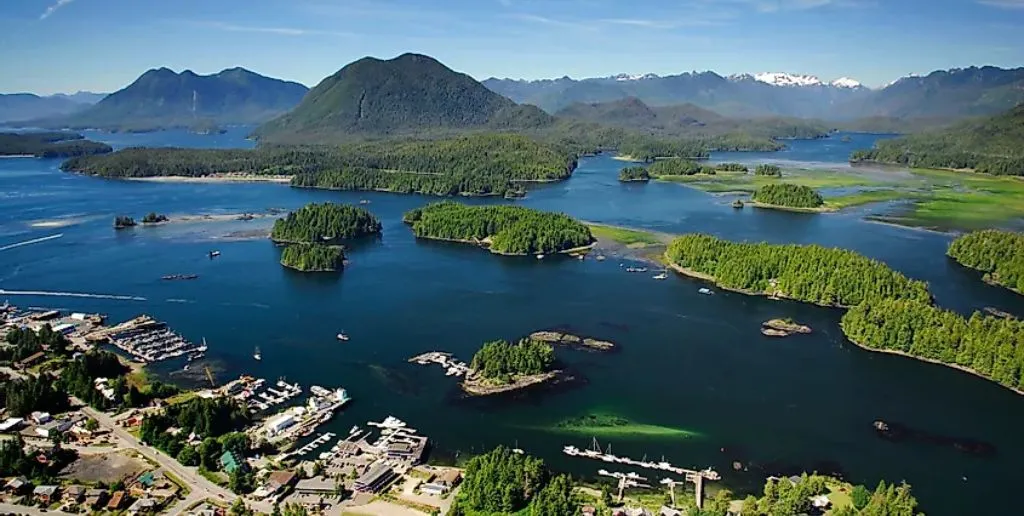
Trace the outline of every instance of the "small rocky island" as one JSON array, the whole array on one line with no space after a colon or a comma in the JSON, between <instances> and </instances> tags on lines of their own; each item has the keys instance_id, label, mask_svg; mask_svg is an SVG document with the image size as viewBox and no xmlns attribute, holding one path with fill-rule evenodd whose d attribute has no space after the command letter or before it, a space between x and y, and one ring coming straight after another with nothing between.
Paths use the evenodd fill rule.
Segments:
<instances>
[{"instance_id":1,"label":"small rocky island","mask_svg":"<svg viewBox=\"0 0 1024 516\"><path fill-rule=\"evenodd\" d=\"M124 229L136 226L137 224L133 218L128 216L116 216L114 222L113 227L117 230Z\"/></svg>"},{"instance_id":2,"label":"small rocky island","mask_svg":"<svg viewBox=\"0 0 1024 516\"><path fill-rule=\"evenodd\" d=\"M487 343L474 355L465 379L461 384L461 388L467 393L474 396L490 395L519 390L546 383L562 377L563 372L555 368L555 359L552 345L531 339L524 339L515 344L502 340Z\"/></svg>"},{"instance_id":3,"label":"small rocky island","mask_svg":"<svg viewBox=\"0 0 1024 516\"><path fill-rule=\"evenodd\" d=\"M783 319L773 319L762 323L761 332L763 335L771 337L787 337L794 334L810 334L813 330L808 326L799 324L788 318Z\"/></svg>"},{"instance_id":4,"label":"small rocky island","mask_svg":"<svg viewBox=\"0 0 1024 516\"><path fill-rule=\"evenodd\" d=\"M613 351L617 347L612 342L555 331L537 331L529 334L529 339L536 341L557 345L565 345L573 347L602 352Z\"/></svg>"}]
</instances>

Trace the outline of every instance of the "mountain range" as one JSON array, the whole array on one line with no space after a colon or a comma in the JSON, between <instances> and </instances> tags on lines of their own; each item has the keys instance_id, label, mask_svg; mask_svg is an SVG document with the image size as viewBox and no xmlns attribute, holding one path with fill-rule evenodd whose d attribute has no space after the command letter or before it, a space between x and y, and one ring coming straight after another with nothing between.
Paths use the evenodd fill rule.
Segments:
<instances>
[{"instance_id":1,"label":"mountain range","mask_svg":"<svg viewBox=\"0 0 1024 516\"><path fill-rule=\"evenodd\" d=\"M1006 69L986 66L940 71L921 77L905 77L883 88L871 89L848 77L826 82L812 76L781 73L743 74L725 77L712 72L695 72L661 77L653 74L633 76L623 75L578 80L567 77L558 79L533 81L491 78L482 82L485 86L517 102L535 104L551 114L575 103L598 103L634 97L653 107L689 103L729 116L739 117L782 116L831 120L848 120L865 117L921 118L979 116L1007 110L1024 100L1024 68Z\"/></svg>"},{"instance_id":2,"label":"mountain range","mask_svg":"<svg viewBox=\"0 0 1024 516\"><path fill-rule=\"evenodd\" d=\"M389 60L367 57L347 65L315 86L294 110L265 124L255 132L259 137L279 141L321 141L346 139L363 136L385 136L422 133L443 134L467 129L482 128L509 130L542 127L553 123L553 118L534 106L520 105L488 89L469 76L452 70L431 57L408 53Z\"/></svg>"},{"instance_id":3,"label":"mountain range","mask_svg":"<svg viewBox=\"0 0 1024 516\"><path fill-rule=\"evenodd\" d=\"M189 70L178 73L166 68L148 70L125 88L108 95L94 105L68 115L43 117L24 123L44 127L96 128L114 130L147 130L171 127L190 127L212 124L251 124L263 122L283 113L296 106L308 90L304 85L263 76L242 68L231 68L212 75L199 75Z\"/></svg>"},{"instance_id":4,"label":"mountain range","mask_svg":"<svg viewBox=\"0 0 1024 516\"><path fill-rule=\"evenodd\" d=\"M29 93L0 94L0 123L69 114L80 111L102 99L106 94L81 91L73 94L57 94L49 96L41 96Z\"/></svg>"}]
</instances>

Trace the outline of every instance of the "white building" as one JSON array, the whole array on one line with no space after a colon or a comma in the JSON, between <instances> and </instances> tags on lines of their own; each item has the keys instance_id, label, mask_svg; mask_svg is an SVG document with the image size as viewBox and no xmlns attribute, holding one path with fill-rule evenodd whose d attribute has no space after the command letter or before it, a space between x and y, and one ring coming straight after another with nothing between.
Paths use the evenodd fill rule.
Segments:
<instances>
[{"instance_id":1,"label":"white building","mask_svg":"<svg viewBox=\"0 0 1024 516\"><path fill-rule=\"evenodd\" d=\"M291 414L284 414L269 421L266 425L267 433L270 435L276 435L288 428L296 424L295 416Z\"/></svg>"}]
</instances>

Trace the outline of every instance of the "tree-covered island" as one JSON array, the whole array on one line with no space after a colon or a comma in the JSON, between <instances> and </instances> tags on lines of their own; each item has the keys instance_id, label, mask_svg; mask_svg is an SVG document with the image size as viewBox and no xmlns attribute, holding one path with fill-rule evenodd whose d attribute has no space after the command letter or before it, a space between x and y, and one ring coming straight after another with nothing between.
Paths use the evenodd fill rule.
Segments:
<instances>
[{"instance_id":1,"label":"tree-covered island","mask_svg":"<svg viewBox=\"0 0 1024 516\"><path fill-rule=\"evenodd\" d=\"M344 241L381 233L382 225L374 215L362 207L331 203L310 203L280 219L275 222L270 237L276 244L289 244L283 249L280 261L282 266L303 272L327 272L340 270L344 265L345 257L343 247L334 244Z\"/></svg>"},{"instance_id":2,"label":"tree-covered island","mask_svg":"<svg viewBox=\"0 0 1024 516\"><path fill-rule=\"evenodd\" d=\"M668 247L665 257L668 264L681 273L715 282L720 287L745 293L790 299L826 306L849 307L871 299L884 298L914 299L923 303L931 303L931 296L924 282L912 280L881 263L848 250L811 245L752 243L734 243L708 235L690 234L676 239Z\"/></svg>"},{"instance_id":3,"label":"tree-covered island","mask_svg":"<svg viewBox=\"0 0 1024 516\"><path fill-rule=\"evenodd\" d=\"M648 172L651 177L657 178L663 176L689 176L698 174L713 175L717 173L715 167L704 165L688 159L663 159L655 162L648 167Z\"/></svg>"},{"instance_id":4,"label":"tree-covered island","mask_svg":"<svg viewBox=\"0 0 1024 516\"><path fill-rule=\"evenodd\" d=\"M466 392L473 395L485 395L511 391L536 385L552 380L560 373L553 369L555 362L553 349L550 344L530 339L523 339L516 343L511 343L503 340L486 343L474 356L470 365L471 372L461 385Z\"/></svg>"},{"instance_id":5,"label":"tree-covered island","mask_svg":"<svg viewBox=\"0 0 1024 516\"><path fill-rule=\"evenodd\" d=\"M1018 293L1024 293L1024 235L1014 232L994 230L984 230L966 234L958 238L950 245L947 254L963 266L980 271L984 273L983 280L989 283L1002 286Z\"/></svg>"},{"instance_id":6,"label":"tree-covered island","mask_svg":"<svg viewBox=\"0 0 1024 516\"><path fill-rule=\"evenodd\" d=\"M472 206L446 201L411 210L403 216L403 221L410 225L415 236L419 238L464 242L484 246L494 253L511 255L552 254L582 248L592 244L594 239L588 227L565 214L544 212L517 206Z\"/></svg>"},{"instance_id":7,"label":"tree-covered island","mask_svg":"<svg viewBox=\"0 0 1024 516\"><path fill-rule=\"evenodd\" d=\"M815 190L807 186L785 183L775 183L762 186L756 190L752 196L754 202L763 207L774 207L790 209L820 211L825 204L822 196Z\"/></svg>"},{"instance_id":8,"label":"tree-covered island","mask_svg":"<svg viewBox=\"0 0 1024 516\"><path fill-rule=\"evenodd\" d=\"M271 239L276 243L296 243L315 244L328 243L380 233L383 226L375 216L364 208L350 205L339 204L329 203L310 203L276 221L271 232Z\"/></svg>"},{"instance_id":9,"label":"tree-covered island","mask_svg":"<svg viewBox=\"0 0 1024 516\"><path fill-rule=\"evenodd\" d=\"M515 197L524 195L523 182L554 181L568 178L576 167L576 153L561 144L543 142L523 135L482 133L451 138L425 141L397 139L329 146L268 146L251 150L235 149L131 148L108 155L73 158L62 165L62 170L106 177L123 178L161 176L214 177L226 175L292 176L291 185L297 187L349 190L363 190L448 196L498 196Z\"/></svg>"},{"instance_id":10,"label":"tree-covered island","mask_svg":"<svg viewBox=\"0 0 1024 516\"><path fill-rule=\"evenodd\" d=\"M302 272L332 272L343 268L345 255L341 246L299 243L301 244L290 244L283 249L280 262L282 266Z\"/></svg>"},{"instance_id":11,"label":"tree-covered island","mask_svg":"<svg viewBox=\"0 0 1024 516\"><path fill-rule=\"evenodd\" d=\"M782 172L780 167L776 165L768 164L759 164L755 169L754 174L758 176L782 177Z\"/></svg>"},{"instance_id":12,"label":"tree-covered island","mask_svg":"<svg viewBox=\"0 0 1024 516\"><path fill-rule=\"evenodd\" d=\"M646 182L650 180L650 177L645 166L629 166L621 169L618 176L618 180L621 182Z\"/></svg>"},{"instance_id":13,"label":"tree-covered island","mask_svg":"<svg viewBox=\"0 0 1024 516\"><path fill-rule=\"evenodd\" d=\"M158 214L154 212L150 212L143 217L142 222L144 224L156 224L169 221L167 216L162 214Z\"/></svg>"},{"instance_id":14,"label":"tree-covered island","mask_svg":"<svg viewBox=\"0 0 1024 516\"><path fill-rule=\"evenodd\" d=\"M109 145L85 139L81 134L66 132L28 132L26 133L0 133L0 156L31 156L43 158L57 158L92 155L110 153L113 149Z\"/></svg>"},{"instance_id":15,"label":"tree-covered island","mask_svg":"<svg viewBox=\"0 0 1024 516\"><path fill-rule=\"evenodd\" d=\"M463 483L448 514L452 516L473 516L487 514L518 514L538 516L563 516L577 514L582 504L575 491L575 483L568 475L553 475L545 466L542 460L499 446L491 452L474 457L467 463Z\"/></svg>"}]
</instances>

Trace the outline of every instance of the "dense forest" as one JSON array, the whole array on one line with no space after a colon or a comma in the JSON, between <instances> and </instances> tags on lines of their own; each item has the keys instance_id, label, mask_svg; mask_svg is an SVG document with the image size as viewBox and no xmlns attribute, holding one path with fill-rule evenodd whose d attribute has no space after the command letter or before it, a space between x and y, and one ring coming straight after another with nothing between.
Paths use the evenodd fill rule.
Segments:
<instances>
[{"instance_id":1,"label":"dense forest","mask_svg":"<svg viewBox=\"0 0 1024 516\"><path fill-rule=\"evenodd\" d=\"M768 164L759 164L755 169L754 174L760 176L782 177L782 172L780 167L776 165Z\"/></svg>"},{"instance_id":2,"label":"dense forest","mask_svg":"<svg viewBox=\"0 0 1024 516\"><path fill-rule=\"evenodd\" d=\"M877 299L852 308L842 317L841 328L850 340L870 349L903 353L911 356L966 368L1010 388L1024 390L1024 322L1015 319L987 316L975 313L968 319L956 313L932 306L919 300L901 299Z\"/></svg>"},{"instance_id":3,"label":"dense forest","mask_svg":"<svg viewBox=\"0 0 1024 516\"><path fill-rule=\"evenodd\" d=\"M219 469L218 459L224 450L232 450L245 457L251 446L250 438L241 431L250 421L249 412L232 400L196 398L187 402L168 406L163 414L151 414L144 419L140 429L140 439L170 455L186 466L197 466L210 472ZM203 438L199 445L187 444L187 438L193 433ZM171 427L179 428L180 432L172 433L166 432Z\"/></svg>"},{"instance_id":4,"label":"dense forest","mask_svg":"<svg viewBox=\"0 0 1024 516\"><path fill-rule=\"evenodd\" d=\"M766 516L808 514L815 514L812 504L812 497L829 493L827 477L815 474L809 475L805 473L800 477L800 481L795 483L785 478L767 480L761 497L750 496L744 501L741 512L742 516ZM857 485L851 493L851 504L835 507L827 514L843 516L917 516L917 500L912 496L910 485L904 484L898 486L882 481L873 492Z\"/></svg>"},{"instance_id":5,"label":"dense forest","mask_svg":"<svg viewBox=\"0 0 1024 516\"><path fill-rule=\"evenodd\" d=\"M738 163L720 163L715 165L715 168L720 171L735 172L749 172L749 168L745 165Z\"/></svg>"},{"instance_id":6,"label":"dense forest","mask_svg":"<svg viewBox=\"0 0 1024 516\"><path fill-rule=\"evenodd\" d=\"M983 272L985 281L1003 286L1019 293L1024 293L1024 235L1013 232L993 230L984 230L966 234L954 240L948 251L948 255L964 266Z\"/></svg>"},{"instance_id":7,"label":"dense forest","mask_svg":"<svg viewBox=\"0 0 1024 516\"><path fill-rule=\"evenodd\" d=\"M946 129L922 133L889 140L879 140L872 149L855 151L850 158L851 162L879 162L925 168L970 169L986 174L1024 176L1024 105L1019 105L1009 111L989 118L967 121Z\"/></svg>"},{"instance_id":8,"label":"dense forest","mask_svg":"<svg viewBox=\"0 0 1024 516\"><path fill-rule=\"evenodd\" d=\"M472 360L470 367L475 370L486 379L501 383L510 383L516 376L541 374L549 371L554 363L554 354L552 346L546 343L527 339L523 339L515 344L502 340L486 343L477 351Z\"/></svg>"},{"instance_id":9,"label":"dense forest","mask_svg":"<svg viewBox=\"0 0 1024 516\"><path fill-rule=\"evenodd\" d=\"M87 140L80 134L60 132L36 132L32 133L0 133L0 156L13 155L30 155L43 158L55 158L81 156L109 153L113 150L109 145Z\"/></svg>"},{"instance_id":10,"label":"dense forest","mask_svg":"<svg viewBox=\"0 0 1024 516\"><path fill-rule=\"evenodd\" d=\"M325 243L380 233L382 226L378 219L366 209L355 206L327 202L325 203L310 203L276 221L271 232L271 239L276 242L287 243Z\"/></svg>"},{"instance_id":11,"label":"dense forest","mask_svg":"<svg viewBox=\"0 0 1024 516\"><path fill-rule=\"evenodd\" d=\"M470 459L466 466L464 481L448 514L452 516L470 516L486 514L528 514L532 516L570 516L577 513L580 505L574 494L574 483L570 477L563 475L553 476L541 460L503 447L499 447L490 452Z\"/></svg>"},{"instance_id":12,"label":"dense forest","mask_svg":"<svg viewBox=\"0 0 1024 516\"><path fill-rule=\"evenodd\" d=\"M469 206L452 202L441 202L412 210L404 215L403 220L412 226L413 233L418 237L450 240L480 242L489 239L491 251L504 254L549 254L588 245L594 240L588 227L566 215L539 211L517 206Z\"/></svg>"},{"instance_id":13,"label":"dense forest","mask_svg":"<svg viewBox=\"0 0 1024 516\"><path fill-rule=\"evenodd\" d=\"M709 157L709 147L701 141L689 139L675 139L644 137L634 137L622 142L618 147L619 153L632 159L644 162L651 162L658 158L667 158L671 157L693 159L705 159Z\"/></svg>"},{"instance_id":14,"label":"dense forest","mask_svg":"<svg viewBox=\"0 0 1024 516\"><path fill-rule=\"evenodd\" d=\"M642 166L631 166L622 168L619 173L618 178L619 182L644 182L649 181L650 177L646 168Z\"/></svg>"},{"instance_id":15,"label":"dense forest","mask_svg":"<svg viewBox=\"0 0 1024 516\"><path fill-rule=\"evenodd\" d=\"M701 234L689 234L676 239L667 247L666 258L670 263L699 274L711 276L718 285L728 288L771 295L828 306L854 306L866 300L881 298L904 298L929 303L931 299L926 283L909 279L881 263L848 250L811 245L752 243L736 243Z\"/></svg>"},{"instance_id":16,"label":"dense forest","mask_svg":"<svg viewBox=\"0 0 1024 516\"><path fill-rule=\"evenodd\" d=\"M818 192L808 186L782 183L777 184L767 184L757 189L752 196L752 200L761 203L778 206L796 208L818 208L824 204L824 200Z\"/></svg>"},{"instance_id":17,"label":"dense forest","mask_svg":"<svg viewBox=\"0 0 1024 516\"><path fill-rule=\"evenodd\" d=\"M61 389L98 409L105 410L118 404L122 400L128 389L122 378L127 369L120 362L117 356L112 353L103 351L87 353L65 365L61 373L60 382ZM113 379L111 387L116 395L114 401L103 396L94 383L96 378L104 378Z\"/></svg>"},{"instance_id":18,"label":"dense forest","mask_svg":"<svg viewBox=\"0 0 1024 516\"><path fill-rule=\"evenodd\" d=\"M662 159L656 161L648 167L648 172L652 177L689 175L702 174L714 175L716 171L715 167L700 164L694 161L686 159Z\"/></svg>"},{"instance_id":19,"label":"dense forest","mask_svg":"<svg viewBox=\"0 0 1024 516\"><path fill-rule=\"evenodd\" d=\"M334 246L318 244L292 244L283 249L280 262L283 266L303 272L327 272L343 269L344 253L340 246Z\"/></svg>"},{"instance_id":20,"label":"dense forest","mask_svg":"<svg viewBox=\"0 0 1024 516\"><path fill-rule=\"evenodd\" d=\"M0 362L17 362L45 349L55 354L64 354L67 347L70 343L64 335L51 329L50 325L46 324L37 332L27 328L11 328L6 335L5 340L8 346L0 346Z\"/></svg>"},{"instance_id":21,"label":"dense forest","mask_svg":"<svg viewBox=\"0 0 1024 516\"><path fill-rule=\"evenodd\" d=\"M25 417L35 411L39 411L55 413L63 412L69 408L69 400L67 394L58 388L57 384L48 377L40 376L27 376L26 378L9 380L0 390L0 406L6 407L8 415L12 417Z\"/></svg>"},{"instance_id":22,"label":"dense forest","mask_svg":"<svg viewBox=\"0 0 1024 516\"><path fill-rule=\"evenodd\" d=\"M344 167L344 168L316 173L301 173L294 176L291 182L292 186L341 190L370 191L378 191L407 194L415 193L427 195L442 196L468 195L473 196L503 196L507 198L517 198L525 195L525 188L509 180L507 176L500 174L442 174L388 171L361 167Z\"/></svg>"}]
</instances>

